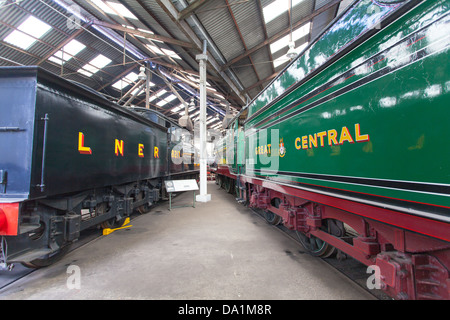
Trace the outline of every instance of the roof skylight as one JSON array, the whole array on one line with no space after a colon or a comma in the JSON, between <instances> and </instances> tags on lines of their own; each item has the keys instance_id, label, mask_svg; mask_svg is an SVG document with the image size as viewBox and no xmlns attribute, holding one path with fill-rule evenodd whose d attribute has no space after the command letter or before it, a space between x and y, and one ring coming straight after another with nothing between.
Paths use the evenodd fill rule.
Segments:
<instances>
[{"instance_id":1,"label":"roof skylight","mask_svg":"<svg viewBox=\"0 0 450 320\"><path fill-rule=\"evenodd\" d=\"M272 54L273 54L283 48L288 46L290 38L290 34L270 44L270 49ZM310 22L309 22L298 28L292 32L292 41L296 42L295 41L303 37L308 34L309 34L310 28Z\"/></svg>"},{"instance_id":2,"label":"roof skylight","mask_svg":"<svg viewBox=\"0 0 450 320\"><path fill-rule=\"evenodd\" d=\"M120 13L123 17L138 20L138 18L133 14L123 5L122 4L109 1L106 1L106 3L112 7L113 7L114 10Z\"/></svg>"},{"instance_id":3,"label":"roof skylight","mask_svg":"<svg viewBox=\"0 0 450 320\"><path fill-rule=\"evenodd\" d=\"M159 106L161 107L167 104L168 102L164 100L161 100L155 104Z\"/></svg>"},{"instance_id":4,"label":"roof skylight","mask_svg":"<svg viewBox=\"0 0 450 320\"><path fill-rule=\"evenodd\" d=\"M121 90L129 85L133 83L138 79L138 75L134 72L131 72L126 76L121 79L112 85L112 87L117 88L115 89Z\"/></svg>"},{"instance_id":5,"label":"roof skylight","mask_svg":"<svg viewBox=\"0 0 450 320\"><path fill-rule=\"evenodd\" d=\"M266 24L282 14L287 11L288 11L289 7L289 1L287 0L275 0L275 1L268 5L263 8L263 12L264 18ZM292 0L292 7L293 7L297 5L303 1L304 0Z\"/></svg>"},{"instance_id":6,"label":"roof skylight","mask_svg":"<svg viewBox=\"0 0 450 320\"><path fill-rule=\"evenodd\" d=\"M117 14L112 9L101 0L90 0L103 11L108 14Z\"/></svg>"},{"instance_id":7,"label":"roof skylight","mask_svg":"<svg viewBox=\"0 0 450 320\"><path fill-rule=\"evenodd\" d=\"M173 94L169 95L169 96L164 98L157 103L157 105L161 107L170 102L176 99L177 97ZM160 97L162 94L161 92Z\"/></svg>"},{"instance_id":8,"label":"roof skylight","mask_svg":"<svg viewBox=\"0 0 450 320\"><path fill-rule=\"evenodd\" d=\"M32 16L30 16L15 30L4 39L4 41L23 49L26 50L33 45L36 41L44 36L51 28L51 26Z\"/></svg>"},{"instance_id":9,"label":"roof skylight","mask_svg":"<svg viewBox=\"0 0 450 320\"><path fill-rule=\"evenodd\" d=\"M61 65L69 60L74 56L77 54L86 47L85 45L76 40L71 40L70 42L63 47L63 49L58 51L51 57L48 59L50 60Z\"/></svg>"},{"instance_id":10,"label":"roof skylight","mask_svg":"<svg viewBox=\"0 0 450 320\"><path fill-rule=\"evenodd\" d=\"M149 34L149 35L153 35L155 33L146 29L144 29L138 28L137 31L138 31ZM137 37L144 38L144 39L147 37L137 34L134 35Z\"/></svg>"},{"instance_id":11,"label":"roof skylight","mask_svg":"<svg viewBox=\"0 0 450 320\"><path fill-rule=\"evenodd\" d=\"M211 118L205 122L207 123L205 124L210 124L215 122L219 120L220 119L215 118Z\"/></svg>"},{"instance_id":12,"label":"roof skylight","mask_svg":"<svg viewBox=\"0 0 450 320\"><path fill-rule=\"evenodd\" d=\"M287 54L284 55L278 58L273 61L274 67L275 68L276 68L281 65L289 61L290 60L287 56ZM295 49L295 50L297 53L298 54L305 49L308 44L308 42L305 43L296 48Z\"/></svg>"},{"instance_id":13,"label":"roof skylight","mask_svg":"<svg viewBox=\"0 0 450 320\"><path fill-rule=\"evenodd\" d=\"M164 53L166 55L173 58L180 59L181 61L181 57L179 57L174 51L167 49L161 48L161 49Z\"/></svg>"},{"instance_id":14,"label":"roof skylight","mask_svg":"<svg viewBox=\"0 0 450 320\"><path fill-rule=\"evenodd\" d=\"M100 54L97 57L92 60L82 68L77 71L89 77L90 77L94 74L99 71L111 62L112 60Z\"/></svg>"},{"instance_id":15,"label":"roof skylight","mask_svg":"<svg viewBox=\"0 0 450 320\"><path fill-rule=\"evenodd\" d=\"M172 94L167 97L163 99L167 101L170 102L176 99L177 97L173 94Z\"/></svg>"},{"instance_id":16,"label":"roof skylight","mask_svg":"<svg viewBox=\"0 0 450 320\"><path fill-rule=\"evenodd\" d=\"M126 87L132 84L137 80L138 80L138 76L135 72L131 72L126 76L112 85L112 87L116 88L117 90L121 90ZM154 86L156 85L152 82L150 82L150 86Z\"/></svg>"},{"instance_id":17,"label":"roof skylight","mask_svg":"<svg viewBox=\"0 0 450 320\"><path fill-rule=\"evenodd\" d=\"M147 44L146 46L152 51L157 54L164 55L164 53L157 47L153 45Z\"/></svg>"},{"instance_id":18,"label":"roof skylight","mask_svg":"<svg viewBox=\"0 0 450 320\"><path fill-rule=\"evenodd\" d=\"M147 33L150 34L154 34L154 32L149 30L145 29L138 28L137 30L141 32Z\"/></svg>"},{"instance_id":19,"label":"roof skylight","mask_svg":"<svg viewBox=\"0 0 450 320\"><path fill-rule=\"evenodd\" d=\"M119 13L124 17L138 20L138 18L131 13L126 7L119 3L114 2L110 1L96 0L92 0L93 3L100 8L103 12L107 14L118 15L117 13Z\"/></svg>"},{"instance_id":20,"label":"roof skylight","mask_svg":"<svg viewBox=\"0 0 450 320\"><path fill-rule=\"evenodd\" d=\"M167 92L165 89L161 89L163 90L158 91L156 94L152 95L149 99L150 102L154 100Z\"/></svg>"},{"instance_id":21,"label":"roof skylight","mask_svg":"<svg viewBox=\"0 0 450 320\"><path fill-rule=\"evenodd\" d=\"M182 110L183 106L182 104L179 105L171 109L171 112L175 113L181 110Z\"/></svg>"}]
</instances>

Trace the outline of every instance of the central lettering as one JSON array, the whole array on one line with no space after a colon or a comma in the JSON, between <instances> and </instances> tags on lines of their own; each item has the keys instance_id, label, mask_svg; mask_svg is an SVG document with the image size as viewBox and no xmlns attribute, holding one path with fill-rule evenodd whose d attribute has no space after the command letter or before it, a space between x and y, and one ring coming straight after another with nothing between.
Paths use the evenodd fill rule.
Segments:
<instances>
[{"instance_id":1,"label":"central lettering","mask_svg":"<svg viewBox=\"0 0 450 320\"><path fill-rule=\"evenodd\" d=\"M345 126L341 128L340 133L335 129L331 129L326 131L322 131L317 133L302 136L296 138L294 143L296 150L317 148L319 146L324 147L326 141L329 146L337 145L341 145L347 142L352 143L369 141L369 134L361 134L360 124L355 124L354 128L354 136L351 134L349 129Z\"/></svg>"}]
</instances>

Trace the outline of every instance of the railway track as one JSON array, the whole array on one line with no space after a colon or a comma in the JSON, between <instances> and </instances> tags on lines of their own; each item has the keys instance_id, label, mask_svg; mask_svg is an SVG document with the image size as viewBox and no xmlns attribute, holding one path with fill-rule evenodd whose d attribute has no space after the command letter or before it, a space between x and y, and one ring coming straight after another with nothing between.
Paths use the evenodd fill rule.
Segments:
<instances>
[{"instance_id":1,"label":"railway track","mask_svg":"<svg viewBox=\"0 0 450 320\"><path fill-rule=\"evenodd\" d=\"M379 300L391 300L393 299L380 290L375 289L369 290L366 284L368 277L370 276L367 272L367 266L339 251L337 255L333 257L325 258L317 257L335 269ZM278 230L297 244L299 245L299 253L303 254L305 252L301 243L298 239L295 231L290 230L281 224L276 225L268 224L272 227ZM266 221L263 213L257 209L249 208L257 216L263 220Z\"/></svg>"},{"instance_id":2,"label":"railway track","mask_svg":"<svg viewBox=\"0 0 450 320\"><path fill-rule=\"evenodd\" d=\"M4 288L25 277L26 277L38 269L30 268L26 267L19 263L16 263L11 270L0 270L0 291ZM78 240L71 244L68 253L80 248L103 235L102 229L100 225L85 230L83 232L82 231ZM153 205L153 211L168 201L162 201ZM130 217L131 221L142 214L138 212L134 212Z\"/></svg>"},{"instance_id":3,"label":"railway track","mask_svg":"<svg viewBox=\"0 0 450 320\"><path fill-rule=\"evenodd\" d=\"M369 275L366 272L366 266L350 257L345 256L345 258L341 252L340 258L333 257L329 258L319 258L334 268L375 297L380 300L390 300L392 299L380 290L369 290L366 285L366 282ZM20 264L16 264L12 270L0 270L0 290L29 275L38 269L28 268ZM93 228L83 231L79 240L72 244L69 252L80 248L94 240L102 236L102 230L99 228ZM281 232L287 237L299 246L298 252L302 254L306 252L297 237L295 232L286 228L282 224L276 225L272 225L268 224L272 227ZM250 208L254 215L266 222L264 215L261 211L251 208ZM140 215L136 213L132 215L132 219ZM161 205L159 202L154 208L155 209Z\"/></svg>"},{"instance_id":4,"label":"railway track","mask_svg":"<svg viewBox=\"0 0 450 320\"><path fill-rule=\"evenodd\" d=\"M38 269L30 268L26 267L19 263L14 265L11 270L0 270L0 290L27 276ZM81 235L78 241L74 242L70 247L69 252L77 249L87 244L102 235L101 229L96 229L92 228L84 231Z\"/></svg>"}]
</instances>

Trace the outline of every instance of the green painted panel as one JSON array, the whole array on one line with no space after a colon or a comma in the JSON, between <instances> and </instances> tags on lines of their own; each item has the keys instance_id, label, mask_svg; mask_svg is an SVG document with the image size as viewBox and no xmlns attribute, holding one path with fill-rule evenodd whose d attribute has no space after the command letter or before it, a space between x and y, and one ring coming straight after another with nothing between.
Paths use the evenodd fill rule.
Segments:
<instances>
[{"instance_id":1,"label":"green painted panel","mask_svg":"<svg viewBox=\"0 0 450 320\"><path fill-rule=\"evenodd\" d=\"M307 49L272 82L248 107L248 117L251 117L262 108L287 91L291 86L305 78L308 74L319 68L338 52L344 48L351 45L354 40L372 28L377 26L378 21L388 14L395 10L400 4L388 6L381 6L374 2L365 0L355 1L350 10L328 30L320 39Z\"/></svg>"},{"instance_id":2,"label":"green painted panel","mask_svg":"<svg viewBox=\"0 0 450 320\"><path fill-rule=\"evenodd\" d=\"M450 148L446 145L450 127L449 103L450 99L450 34L449 1L425 1L390 25L287 95L265 111L255 115L269 100L256 100L249 107L249 115L254 115L246 124L247 174L256 174L292 183L296 182L441 206L450 207ZM312 56L291 65L260 97L276 97L276 87L283 92L298 79L291 78L289 83L287 74L294 74L293 68L311 68ZM332 35L339 35L337 26L344 25L339 22L331 28L337 33L329 33L311 48L310 55L316 49L325 54L330 53L320 41L339 41ZM365 14L362 5L369 1L362 1L355 7L356 21L364 21L360 17ZM348 38L344 38L336 44L340 48ZM353 35L362 33L357 28Z\"/></svg>"}]
</instances>

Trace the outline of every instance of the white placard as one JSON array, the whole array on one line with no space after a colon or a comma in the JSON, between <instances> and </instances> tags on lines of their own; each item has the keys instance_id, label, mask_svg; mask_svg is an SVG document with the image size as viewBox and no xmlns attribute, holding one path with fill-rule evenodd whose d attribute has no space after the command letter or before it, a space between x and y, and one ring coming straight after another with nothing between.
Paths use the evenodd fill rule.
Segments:
<instances>
[{"instance_id":1,"label":"white placard","mask_svg":"<svg viewBox=\"0 0 450 320\"><path fill-rule=\"evenodd\" d=\"M167 192L175 192L190 191L199 190L197 183L195 179L192 179L188 180L169 180L165 181L165 184Z\"/></svg>"}]
</instances>

